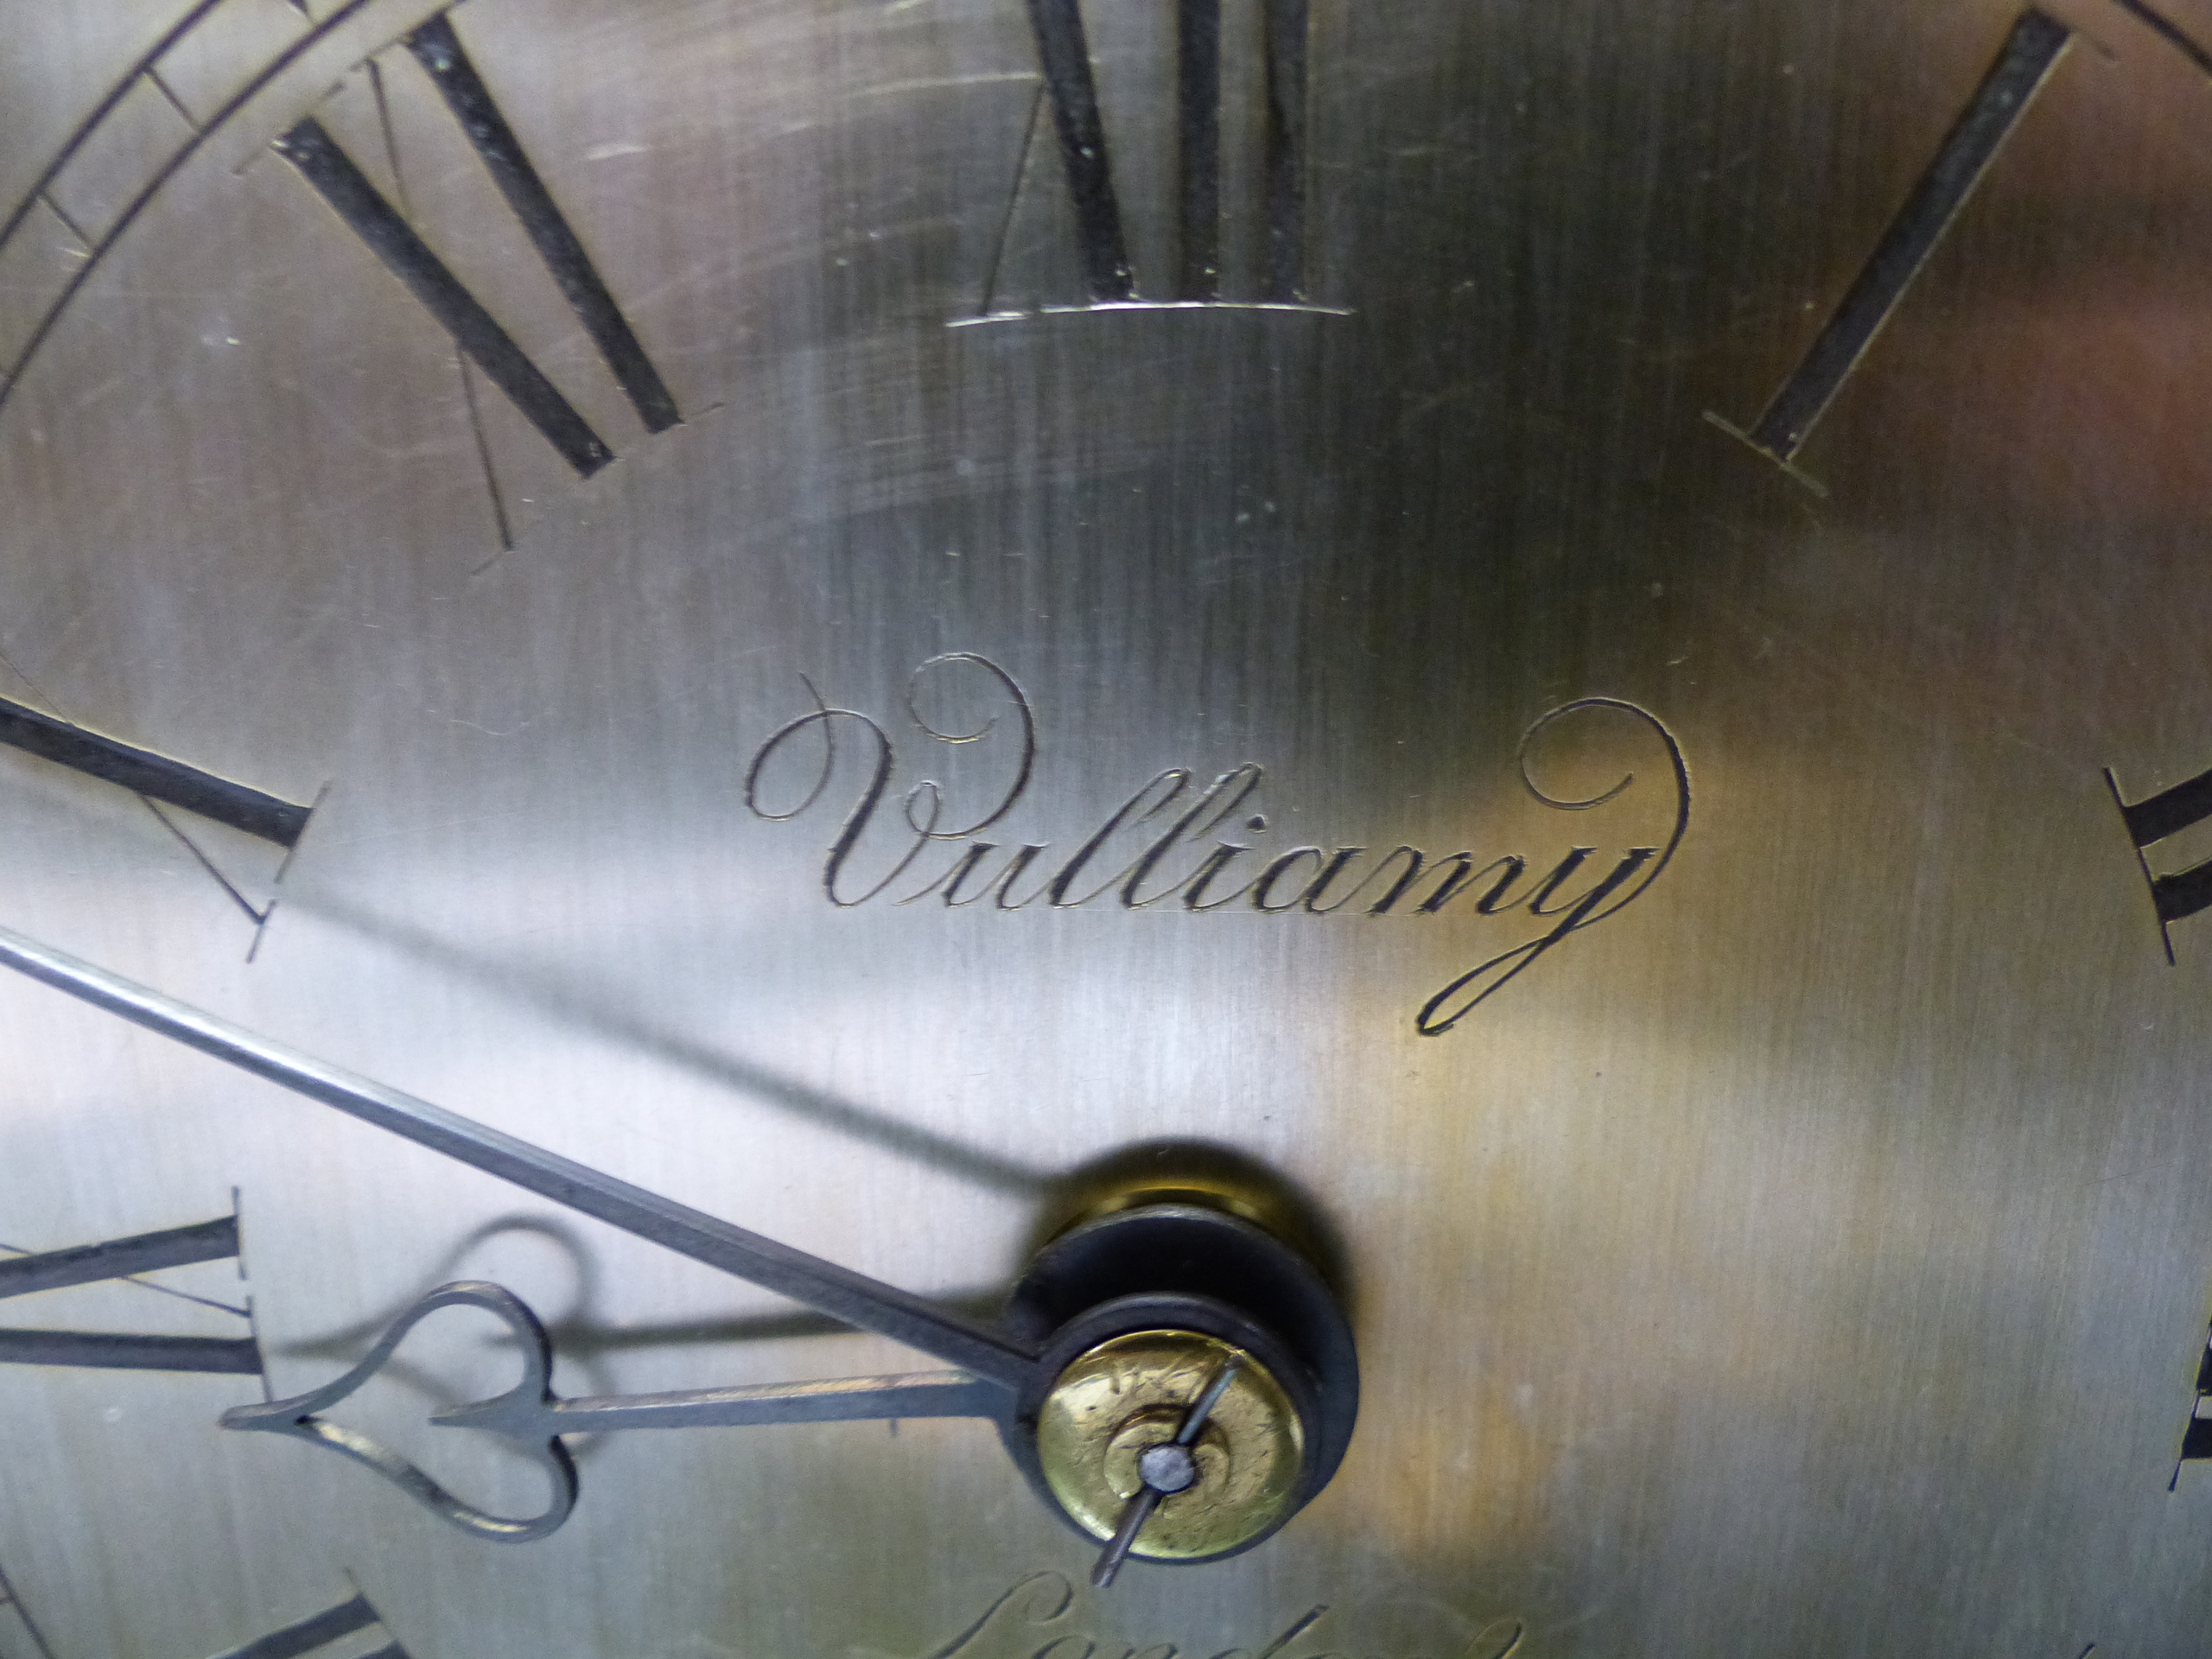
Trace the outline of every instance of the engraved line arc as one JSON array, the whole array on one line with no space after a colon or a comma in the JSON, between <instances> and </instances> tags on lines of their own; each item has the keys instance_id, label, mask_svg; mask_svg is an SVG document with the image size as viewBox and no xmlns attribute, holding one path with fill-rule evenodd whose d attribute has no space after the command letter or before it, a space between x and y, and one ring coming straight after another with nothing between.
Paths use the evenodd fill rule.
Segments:
<instances>
[{"instance_id":1,"label":"engraved line arc","mask_svg":"<svg viewBox=\"0 0 2212 1659\"><path fill-rule=\"evenodd\" d=\"M1769 458L1788 467L1897 306L2071 43L2072 33L2064 24L2032 7L2019 16L1985 78L1820 334L1743 438Z\"/></svg>"},{"instance_id":2,"label":"engraved line arc","mask_svg":"<svg viewBox=\"0 0 2212 1659\"><path fill-rule=\"evenodd\" d=\"M94 131L118 105L141 78L149 75L157 61L207 17L222 0L200 0L134 62L71 134L0 226L0 245L11 238Z\"/></svg>"},{"instance_id":3,"label":"engraved line arc","mask_svg":"<svg viewBox=\"0 0 2212 1659\"><path fill-rule=\"evenodd\" d=\"M649 432L658 434L681 423L677 404L576 235L556 204L465 51L448 16L440 15L406 36L405 45L436 85L555 280Z\"/></svg>"},{"instance_id":4,"label":"engraved line arc","mask_svg":"<svg viewBox=\"0 0 2212 1659\"><path fill-rule=\"evenodd\" d=\"M213 133L294 63L370 6L375 0L346 0L346 3L315 28L271 57L261 70L250 78L153 172L116 215L103 237L92 245L29 332L13 362L0 370L0 406L3 406L19 383L24 370L52 333L60 318L95 269L158 192ZM54 175L159 56L214 8L206 4L195 11L129 75L113 98L99 107L73 137L50 170ZM17 229L36 196L24 201L10 224ZM13 229L0 237L1 245L15 232Z\"/></svg>"},{"instance_id":5,"label":"engraved line arc","mask_svg":"<svg viewBox=\"0 0 2212 1659\"><path fill-rule=\"evenodd\" d=\"M274 149L293 164L329 205L580 476L590 476L615 459L613 452L522 349L382 195L319 122L309 116L274 142Z\"/></svg>"},{"instance_id":6,"label":"engraved line arc","mask_svg":"<svg viewBox=\"0 0 2212 1659\"><path fill-rule=\"evenodd\" d=\"M1088 45L1077 0L1027 0L1075 213L1087 286L1092 298L1101 302L1128 302L1138 296L1128 258Z\"/></svg>"},{"instance_id":7,"label":"engraved line arc","mask_svg":"<svg viewBox=\"0 0 2212 1659\"><path fill-rule=\"evenodd\" d=\"M298 843L314 809L285 800L150 752L136 748L10 702L0 699L0 743L213 820L289 850Z\"/></svg>"}]
</instances>

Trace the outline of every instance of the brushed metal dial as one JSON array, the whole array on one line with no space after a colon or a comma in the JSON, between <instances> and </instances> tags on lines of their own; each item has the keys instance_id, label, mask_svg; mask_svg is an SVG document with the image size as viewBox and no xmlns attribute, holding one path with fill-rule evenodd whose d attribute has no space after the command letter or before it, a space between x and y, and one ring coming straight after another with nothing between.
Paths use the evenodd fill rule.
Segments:
<instances>
[{"instance_id":1,"label":"brushed metal dial","mask_svg":"<svg viewBox=\"0 0 2212 1659\"><path fill-rule=\"evenodd\" d=\"M1167 1194L1266 1184L1347 1305L1359 1356L1359 1421L1325 1490L1250 1551L1090 1586L1097 1541L1054 1522L983 1421L948 1414L571 1439L587 1497L557 1533L521 1546L465 1538L358 1467L219 1421L343 1377L436 1286L488 1281L537 1310L569 1401L906 1379L924 1361L23 984L0 1001L0 1659L573 1655L1559 1659L1634 1655L2190 1655L2212 1613L2212 1186L2198 1118L2212 1046L2212 590L2201 569L2212 234L2212 9L2199 0L1689 0L1409 6L1305 0L119 0L93 7L0 6L0 925L990 1328L1044 1244L1115 1178ZM466 1298L415 1326L335 1414L493 1516L536 1513L539 1466L427 1421L527 1374L515 1326Z\"/></svg>"}]
</instances>

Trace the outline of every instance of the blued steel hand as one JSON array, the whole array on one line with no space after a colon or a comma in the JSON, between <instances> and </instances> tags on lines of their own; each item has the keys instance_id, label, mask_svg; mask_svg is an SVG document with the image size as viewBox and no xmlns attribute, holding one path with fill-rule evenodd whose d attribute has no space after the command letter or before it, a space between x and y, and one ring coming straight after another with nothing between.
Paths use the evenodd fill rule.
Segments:
<instances>
[{"instance_id":1,"label":"blued steel hand","mask_svg":"<svg viewBox=\"0 0 2212 1659\"><path fill-rule=\"evenodd\" d=\"M1028 1380L1036 1349L984 1324L888 1285L753 1233L273 1041L6 929L0 929L0 963L148 1029L590 1217L934 1356L1004 1391L1016 1391Z\"/></svg>"},{"instance_id":2,"label":"blued steel hand","mask_svg":"<svg viewBox=\"0 0 2212 1659\"><path fill-rule=\"evenodd\" d=\"M578 1479L574 1462L558 1437L581 1432L931 1417L999 1417L1012 1407L1011 1395L995 1384L958 1371L843 1378L822 1382L563 1400L550 1389L551 1348L540 1322L520 1300L497 1285L464 1281L439 1287L402 1314L355 1369L318 1389L283 1401L231 1409L220 1420L225 1428L283 1433L334 1451L372 1469L441 1517L479 1536L518 1543L544 1536L564 1522L577 1500ZM321 1417L381 1370L414 1325L432 1313L454 1306L478 1308L503 1320L519 1341L524 1373L515 1388L495 1398L440 1412L430 1420L435 1425L478 1428L512 1440L547 1474L552 1491L547 1509L533 1517L493 1516L458 1498L407 1459L365 1435Z\"/></svg>"},{"instance_id":3,"label":"blued steel hand","mask_svg":"<svg viewBox=\"0 0 2212 1659\"><path fill-rule=\"evenodd\" d=\"M1198 1478L1198 1469L1191 1448L1240 1368L1238 1358L1227 1358L1186 1413L1173 1440L1145 1449L1137 1460L1141 1485L1127 1503L1114 1535L1094 1567L1091 1583L1101 1590L1110 1586L1145 1524L1164 1499L1188 1490Z\"/></svg>"}]
</instances>

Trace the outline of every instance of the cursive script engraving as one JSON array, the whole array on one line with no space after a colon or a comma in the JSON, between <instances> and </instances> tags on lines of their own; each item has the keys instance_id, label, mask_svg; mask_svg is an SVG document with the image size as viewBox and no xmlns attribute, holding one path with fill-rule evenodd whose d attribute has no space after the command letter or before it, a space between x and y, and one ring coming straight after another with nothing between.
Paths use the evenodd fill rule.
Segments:
<instances>
[{"instance_id":1,"label":"cursive script engraving","mask_svg":"<svg viewBox=\"0 0 2212 1659\"><path fill-rule=\"evenodd\" d=\"M931 1650L925 1659L1355 1659L1325 1627L1332 1610L1328 1604L1315 1604L1255 1647L1236 1646L1208 1655L1165 1641L1141 1647L1107 1640L1077 1627L1075 1589L1069 1580L1057 1572L1043 1571L1021 1580L998 1597L980 1617L943 1645ZM1521 1654L1527 1628L1523 1620L1506 1617L1484 1624L1471 1638L1435 1659L1511 1659Z\"/></svg>"},{"instance_id":2,"label":"cursive script engraving","mask_svg":"<svg viewBox=\"0 0 2212 1659\"><path fill-rule=\"evenodd\" d=\"M759 818L782 823L808 815L830 790L842 740L858 743L861 782L825 853L820 883L830 903L848 909L874 902L1066 910L1090 906L1209 913L1236 905L1268 914L1435 917L1452 906L1487 918L1519 911L1542 922L1541 929L1453 978L1423 1003L1414 1022L1421 1035L1440 1035L1570 938L1617 914L1647 892L1669 865L1688 830L1691 796L1688 766L1677 740L1658 718L1632 702L1602 696L1573 700L1542 715L1524 732L1516 760L1522 786L1547 809L1580 813L1608 805L1637 783L1633 772L1594 797L1549 795L1532 775L1532 750L1547 734L1605 710L1636 721L1665 753L1672 790L1670 829L1663 842L1601 857L1597 847L1572 845L1554 860L1507 852L1486 860L1469 850L1438 856L1405 842L1380 853L1371 845L1299 846L1267 857L1249 841L1268 827L1258 798L1266 769L1245 761L1201 782L1201 772L1172 766L1149 778L1065 855L1046 842L1008 844L983 836L1013 813L1033 777L1039 752L1036 717L1028 696L1007 671L973 652L932 657L908 680L906 713L930 741L961 750L997 737L1006 777L965 810L955 812L947 785L926 777L897 794L898 763L890 734L874 716L823 701L772 731L754 753L744 779L747 804ZM967 729L940 729L918 707L924 689L949 675L982 676L1009 710Z\"/></svg>"}]
</instances>

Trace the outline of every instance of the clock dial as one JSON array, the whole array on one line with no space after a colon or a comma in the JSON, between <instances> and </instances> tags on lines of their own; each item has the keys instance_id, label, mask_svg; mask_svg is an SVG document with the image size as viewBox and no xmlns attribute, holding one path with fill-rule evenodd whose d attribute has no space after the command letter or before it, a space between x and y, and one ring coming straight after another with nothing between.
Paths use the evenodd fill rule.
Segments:
<instances>
[{"instance_id":1,"label":"clock dial","mask_svg":"<svg viewBox=\"0 0 2212 1659\"><path fill-rule=\"evenodd\" d=\"M1273 1231L1341 1294L1358 1348L1359 1415L1334 1478L1253 1548L1198 1565L1100 1564L1099 1530L1179 1498L1168 1457L1064 1522L988 1421L946 1411L618 1433L677 1396L758 1402L817 1378L957 1392L909 1349L233 1071L30 984L0 986L0 1655L543 1654L1467 1656L2188 1653L2203 1626L2212 1204L2196 1120L2211 1038L2202 419L2212 10L2186 3L1680 3L1388 9L1321 1L134 0L102 10L11 6L0 144L0 819L12 874L1 925L672 1203L775 1239L1024 1345L1058 1328L1094 1230L1160 1198ZM574 1515L531 1542L464 1537L353 1462L219 1425L226 1412L361 1386L315 1408L493 1516L543 1509L533 1447L430 1421L513 1390L531 1346L488 1292L412 1316L454 1281L502 1286L544 1324L560 1401L594 1410ZM1243 1341L1163 1348L1115 1329L1069 1361L1146 1354L1166 1446ZM1182 1447L1200 1471L1268 1397L1255 1381Z\"/></svg>"}]
</instances>

